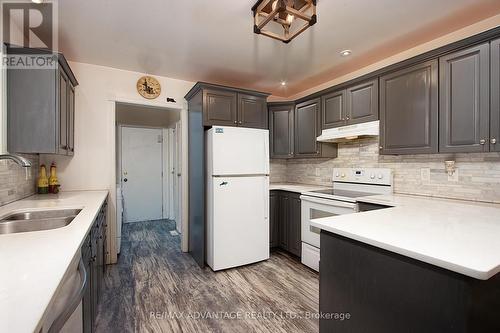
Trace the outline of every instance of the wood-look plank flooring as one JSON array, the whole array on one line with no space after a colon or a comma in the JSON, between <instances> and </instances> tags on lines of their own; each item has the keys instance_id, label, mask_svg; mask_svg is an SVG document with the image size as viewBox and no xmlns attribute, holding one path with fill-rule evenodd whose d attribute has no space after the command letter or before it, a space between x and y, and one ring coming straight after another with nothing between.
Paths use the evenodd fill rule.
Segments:
<instances>
[{"instance_id":1,"label":"wood-look plank flooring","mask_svg":"<svg viewBox=\"0 0 500 333\"><path fill-rule=\"evenodd\" d=\"M180 237L171 235L169 231L174 229L174 222L164 220L124 224L121 253L117 265L107 266L103 296L99 308L96 326L97 332L281 332L318 332L319 321L313 317L309 318L307 313L316 313L318 309L318 275L285 253L275 251L269 260L251 265L214 273L210 268L200 269L190 255L180 252Z\"/></svg>"}]
</instances>

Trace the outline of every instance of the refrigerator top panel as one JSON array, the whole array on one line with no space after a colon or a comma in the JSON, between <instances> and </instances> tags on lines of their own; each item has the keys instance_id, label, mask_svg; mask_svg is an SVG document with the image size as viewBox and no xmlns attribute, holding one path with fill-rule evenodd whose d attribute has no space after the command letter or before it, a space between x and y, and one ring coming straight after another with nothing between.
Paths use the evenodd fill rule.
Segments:
<instances>
[{"instance_id":1,"label":"refrigerator top panel","mask_svg":"<svg viewBox=\"0 0 500 333\"><path fill-rule=\"evenodd\" d=\"M269 130L257 129L235 127L215 126L207 131L207 165L208 171L212 176L237 175L265 175L269 174Z\"/></svg>"}]
</instances>

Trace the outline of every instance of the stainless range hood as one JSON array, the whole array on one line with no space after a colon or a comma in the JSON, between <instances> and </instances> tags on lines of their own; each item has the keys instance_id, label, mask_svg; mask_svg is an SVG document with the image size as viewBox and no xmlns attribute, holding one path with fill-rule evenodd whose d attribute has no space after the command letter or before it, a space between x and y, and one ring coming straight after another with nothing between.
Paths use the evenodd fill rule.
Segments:
<instances>
[{"instance_id":1,"label":"stainless range hood","mask_svg":"<svg viewBox=\"0 0 500 333\"><path fill-rule=\"evenodd\" d=\"M326 142L344 142L346 141L364 137L371 137L379 135L379 121L372 121L369 122L351 125L328 129L322 130L322 134L318 137L317 136L317 141Z\"/></svg>"}]
</instances>

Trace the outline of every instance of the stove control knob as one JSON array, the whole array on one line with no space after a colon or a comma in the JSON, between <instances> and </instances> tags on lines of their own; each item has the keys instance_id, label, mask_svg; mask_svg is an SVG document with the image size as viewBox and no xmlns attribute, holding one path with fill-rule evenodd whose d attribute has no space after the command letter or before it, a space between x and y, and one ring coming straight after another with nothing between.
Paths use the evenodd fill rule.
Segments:
<instances>
[{"instance_id":1,"label":"stove control knob","mask_svg":"<svg viewBox=\"0 0 500 333\"><path fill-rule=\"evenodd\" d=\"M378 179L382 179L383 177L382 173L381 175L380 173L378 176Z\"/></svg>"},{"instance_id":2,"label":"stove control knob","mask_svg":"<svg viewBox=\"0 0 500 333\"><path fill-rule=\"evenodd\" d=\"M337 172L335 176L337 178L341 175Z\"/></svg>"},{"instance_id":3,"label":"stove control knob","mask_svg":"<svg viewBox=\"0 0 500 333\"><path fill-rule=\"evenodd\" d=\"M345 174L343 172L341 175L342 178L345 178Z\"/></svg>"},{"instance_id":4,"label":"stove control knob","mask_svg":"<svg viewBox=\"0 0 500 333\"><path fill-rule=\"evenodd\" d=\"M370 176L371 179L375 179L375 174L372 173Z\"/></svg>"}]
</instances>

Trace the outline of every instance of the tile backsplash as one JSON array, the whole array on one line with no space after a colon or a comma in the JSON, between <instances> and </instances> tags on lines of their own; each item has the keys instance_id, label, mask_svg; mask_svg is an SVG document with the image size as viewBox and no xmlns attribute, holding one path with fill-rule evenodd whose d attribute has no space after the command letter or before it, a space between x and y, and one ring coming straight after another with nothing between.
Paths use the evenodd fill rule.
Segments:
<instances>
[{"instance_id":1,"label":"tile backsplash","mask_svg":"<svg viewBox=\"0 0 500 333\"><path fill-rule=\"evenodd\" d=\"M32 167L27 170L14 162L9 160L0 160L0 206L24 198L33 194L36 192L36 182L38 171L39 159L39 155L22 155L31 161Z\"/></svg>"},{"instance_id":2,"label":"tile backsplash","mask_svg":"<svg viewBox=\"0 0 500 333\"><path fill-rule=\"evenodd\" d=\"M395 156L378 154L378 138L367 138L346 143L339 144L338 157L334 159L271 160L271 182L287 182L323 185L331 185L332 179L332 167L368 167L391 168L394 173L394 193L433 196L460 199L500 203L500 153L439 154L427 155L403 155ZM449 180L444 165L445 160L456 160L457 174Z\"/></svg>"}]
</instances>

